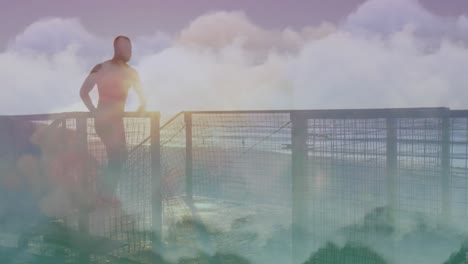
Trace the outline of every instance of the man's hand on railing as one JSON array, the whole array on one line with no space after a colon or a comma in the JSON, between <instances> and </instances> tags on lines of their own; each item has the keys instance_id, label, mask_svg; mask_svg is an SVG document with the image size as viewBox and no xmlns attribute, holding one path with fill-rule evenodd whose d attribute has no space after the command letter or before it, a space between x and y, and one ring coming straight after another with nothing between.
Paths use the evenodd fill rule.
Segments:
<instances>
[{"instance_id":1,"label":"man's hand on railing","mask_svg":"<svg viewBox=\"0 0 468 264\"><path fill-rule=\"evenodd\" d=\"M146 105L142 105L138 108L137 113L141 113L139 114L146 112Z\"/></svg>"}]
</instances>

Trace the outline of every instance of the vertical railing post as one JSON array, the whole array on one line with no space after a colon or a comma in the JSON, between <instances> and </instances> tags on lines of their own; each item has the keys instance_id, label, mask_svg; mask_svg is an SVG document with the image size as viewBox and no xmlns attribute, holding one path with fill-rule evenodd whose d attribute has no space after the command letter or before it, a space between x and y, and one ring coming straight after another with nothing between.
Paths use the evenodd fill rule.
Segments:
<instances>
[{"instance_id":1,"label":"vertical railing post","mask_svg":"<svg viewBox=\"0 0 468 264\"><path fill-rule=\"evenodd\" d=\"M186 156L185 161L186 183L186 196L187 200L191 203L193 200L193 147L192 142L193 144L192 129L192 113L188 112L187 111L184 115L185 125L186 131Z\"/></svg>"},{"instance_id":2,"label":"vertical railing post","mask_svg":"<svg viewBox=\"0 0 468 264\"><path fill-rule=\"evenodd\" d=\"M87 116L81 116L76 118L76 127L79 143L79 153L82 153L83 161L82 175L80 175L80 183L82 190L89 191L89 162L87 152L88 154L88 144L87 121ZM79 209L78 228L79 232L83 234L89 234L89 213L87 209L82 207ZM81 245L79 249L80 250L79 257L79 263L85 264L90 262L90 257L89 253L81 251Z\"/></svg>"},{"instance_id":3,"label":"vertical railing post","mask_svg":"<svg viewBox=\"0 0 468 264\"><path fill-rule=\"evenodd\" d=\"M397 122L396 118L391 117L386 120L387 137L386 144L386 179L387 191L388 213L387 217L390 222L394 221L396 206L397 208L397 200L398 200L396 191L397 187L398 167L398 157Z\"/></svg>"},{"instance_id":4,"label":"vertical railing post","mask_svg":"<svg viewBox=\"0 0 468 264\"><path fill-rule=\"evenodd\" d=\"M162 241L161 243L162 235L162 228L163 214L162 216L163 209L162 204L161 181L162 172L161 163L161 156L160 133L160 117L159 113L152 113L150 116L150 137L151 165L151 177L152 185L152 226L153 230L152 241L153 252L157 253L161 253L162 249Z\"/></svg>"},{"instance_id":5,"label":"vertical railing post","mask_svg":"<svg viewBox=\"0 0 468 264\"><path fill-rule=\"evenodd\" d=\"M442 122L442 126L441 157L441 195L442 193L441 202L441 218L442 224L448 224L450 217L451 212L450 203L450 166L451 168L450 159L450 122L449 111L447 110L443 117Z\"/></svg>"},{"instance_id":6,"label":"vertical railing post","mask_svg":"<svg viewBox=\"0 0 468 264\"><path fill-rule=\"evenodd\" d=\"M302 263L309 252L307 252L306 244L307 222L307 177L307 162L308 158L307 143L308 134L307 127L307 119L296 112L292 112L291 117L292 129L291 133L292 153L292 231L292 260L293 264L297 264Z\"/></svg>"}]
</instances>

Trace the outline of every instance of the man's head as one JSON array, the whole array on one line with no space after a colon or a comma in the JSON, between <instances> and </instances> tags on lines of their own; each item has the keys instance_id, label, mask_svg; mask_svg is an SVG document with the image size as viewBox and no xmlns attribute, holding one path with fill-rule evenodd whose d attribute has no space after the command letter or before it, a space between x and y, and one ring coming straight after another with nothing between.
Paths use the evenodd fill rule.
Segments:
<instances>
[{"instance_id":1,"label":"man's head","mask_svg":"<svg viewBox=\"0 0 468 264\"><path fill-rule=\"evenodd\" d=\"M114 57L121 60L125 62L129 61L132 55L132 46L131 42L129 38L125 36L119 36L115 38L114 43Z\"/></svg>"}]
</instances>

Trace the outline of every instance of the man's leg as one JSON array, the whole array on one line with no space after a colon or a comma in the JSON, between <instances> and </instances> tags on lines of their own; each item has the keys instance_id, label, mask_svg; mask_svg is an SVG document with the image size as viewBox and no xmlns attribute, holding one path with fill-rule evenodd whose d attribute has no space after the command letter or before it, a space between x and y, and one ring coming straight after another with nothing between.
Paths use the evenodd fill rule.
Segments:
<instances>
[{"instance_id":1,"label":"man's leg","mask_svg":"<svg viewBox=\"0 0 468 264\"><path fill-rule=\"evenodd\" d=\"M118 183L120 178L122 174L123 168L124 163L127 158L126 142L123 121L117 122L113 128L112 138L107 142L106 147L108 159L108 164L103 176L103 194L108 197L113 197Z\"/></svg>"},{"instance_id":2,"label":"man's leg","mask_svg":"<svg viewBox=\"0 0 468 264\"><path fill-rule=\"evenodd\" d=\"M109 199L114 198L114 194L117 187L118 182L121 176L123 167L123 162L120 155L121 149L120 147L112 145L107 145L106 147L108 159L108 163L102 174L98 190L104 198Z\"/></svg>"}]
</instances>

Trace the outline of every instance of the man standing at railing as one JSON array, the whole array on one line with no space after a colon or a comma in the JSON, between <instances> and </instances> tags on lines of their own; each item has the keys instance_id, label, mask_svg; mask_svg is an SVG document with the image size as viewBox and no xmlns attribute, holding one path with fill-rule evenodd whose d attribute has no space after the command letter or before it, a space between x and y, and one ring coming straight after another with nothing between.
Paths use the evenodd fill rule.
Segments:
<instances>
[{"instance_id":1,"label":"man standing at railing","mask_svg":"<svg viewBox=\"0 0 468 264\"><path fill-rule=\"evenodd\" d=\"M108 166L103 178L98 189L105 199L109 198L113 198L113 193L121 173L123 164L127 158L127 152L124 125L123 119L128 92L131 86L137 94L139 99L140 105L139 111L144 111L146 104L141 88L140 80L137 71L127 64L131 57L132 51L132 47L130 39L125 36L118 36L114 41L114 57L110 60L101 63L96 65L86 79L83 84L80 91L80 96L89 111L94 114L96 131L106 148L108 160ZM97 107L94 106L89 94L96 84L99 97Z\"/></svg>"}]
</instances>

